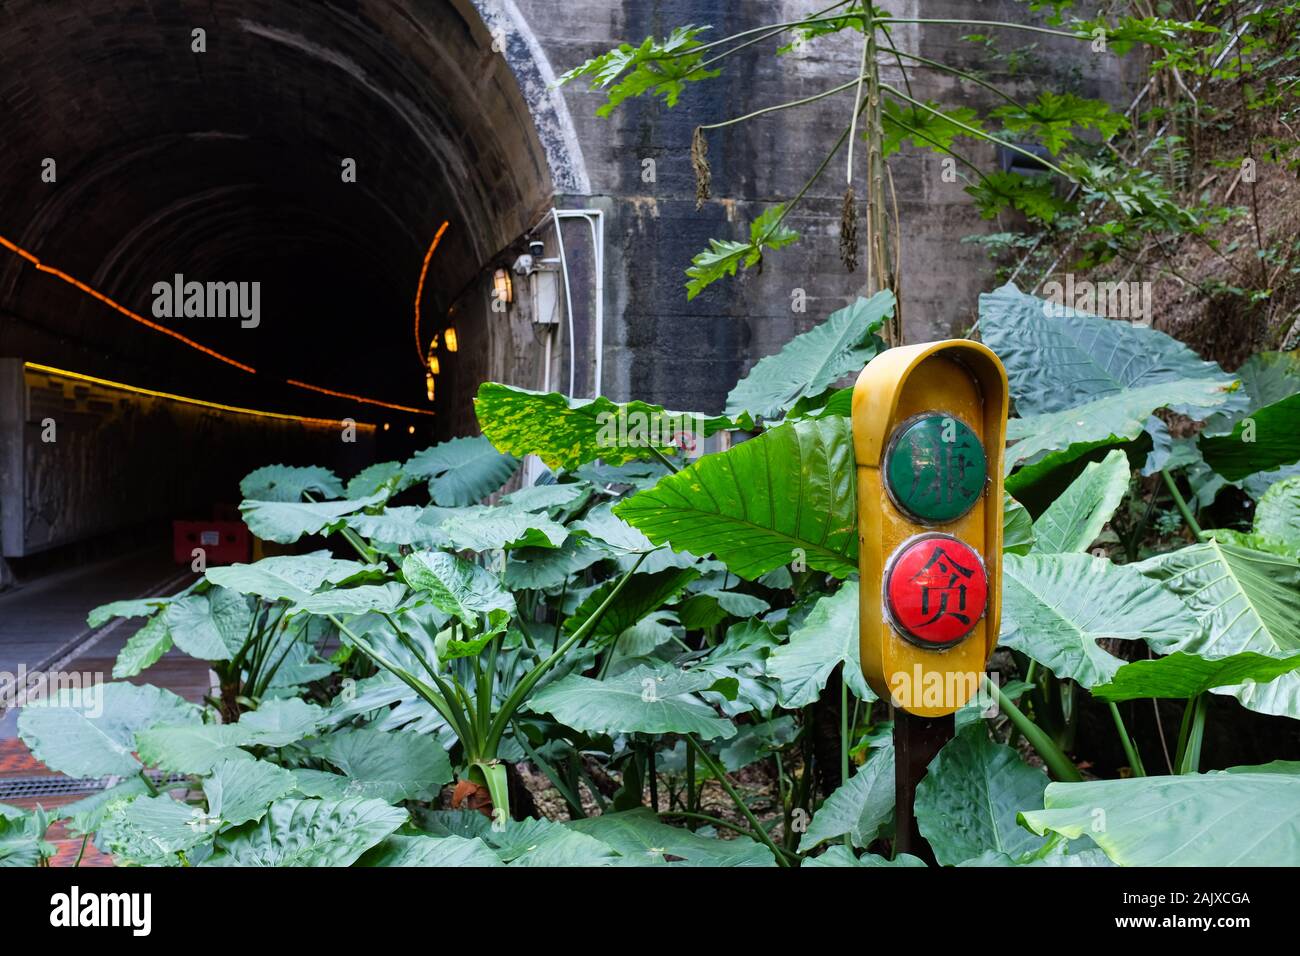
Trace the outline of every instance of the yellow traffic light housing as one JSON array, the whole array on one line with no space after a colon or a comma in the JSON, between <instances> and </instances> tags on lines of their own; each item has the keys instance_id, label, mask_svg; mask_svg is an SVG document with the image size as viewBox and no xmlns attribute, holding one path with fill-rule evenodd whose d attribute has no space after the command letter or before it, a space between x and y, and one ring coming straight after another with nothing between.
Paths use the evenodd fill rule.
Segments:
<instances>
[{"instance_id":1,"label":"yellow traffic light housing","mask_svg":"<svg viewBox=\"0 0 1300 956\"><path fill-rule=\"evenodd\" d=\"M857 474L860 571L860 648L863 673L874 692L910 714L932 718L952 713L975 696L999 632L1003 522L1003 455L1008 407L1007 377L1001 361L983 344L969 340L951 340L888 349L877 356L863 369L853 391L852 418Z\"/></svg>"}]
</instances>

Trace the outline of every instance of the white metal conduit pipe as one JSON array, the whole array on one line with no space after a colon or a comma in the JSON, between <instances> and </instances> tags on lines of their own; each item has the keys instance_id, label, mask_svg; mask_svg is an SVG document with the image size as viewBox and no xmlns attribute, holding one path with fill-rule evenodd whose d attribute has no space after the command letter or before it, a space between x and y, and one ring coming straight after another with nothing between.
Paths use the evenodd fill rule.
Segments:
<instances>
[{"instance_id":1,"label":"white metal conduit pipe","mask_svg":"<svg viewBox=\"0 0 1300 956\"><path fill-rule=\"evenodd\" d=\"M576 389L576 345L570 277L562 229L562 221L566 219L582 219L589 225L593 245L595 282L594 297L594 358L593 397L600 395L603 382L604 297L605 278L604 274L605 246L603 223L603 211L598 209L563 209L553 208L529 234L535 234L550 221L554 225L564 287L569 341L569 397L574 397ZM546 377L549 382L549 340L548 336L547 366Z\"/></svg>"}]
</instances>

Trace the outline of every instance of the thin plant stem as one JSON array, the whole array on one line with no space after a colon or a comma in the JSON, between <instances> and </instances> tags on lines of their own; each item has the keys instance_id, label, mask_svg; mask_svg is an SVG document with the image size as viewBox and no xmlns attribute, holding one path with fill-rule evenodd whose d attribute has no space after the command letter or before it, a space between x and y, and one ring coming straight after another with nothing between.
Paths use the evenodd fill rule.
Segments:
<instances>
[{"instance_id":1,"label":"thin plant stem","mask_svg":"<svg viewBox=\"0 0 1300 956\"><path fill-rule=\"evenodd\" d=\"M702 124L699 128L703 130L709 130L722 128L740 123L772 112L799 107L842 92L854 86L857 82L852 80L838 86L807 97L762 108L746 114L712 124Z\"/></svg>"},{"instance_id":2,"label":"thin plant stem","mask_svg":"<svg viewBox=\"0 0 1300 956\"><path fill-rule=\"evenodd\" d=\"M772 851L779 866L786 867L790 866L784 854L755 816L727 778L724 770L712 758L692 734L686 734L685 739L689 747L694 748L700 759L718 781L754 831L754 835Z\"/></svg>"},{"instance_id":3,"label":"thin plant stem","mask_svg":"<svg viewBox=\"0 0 1300 956\"><path fill-rule=\"evenodd\" d=\"M1123 748L1129 763L1130 768L1135 776L1147 776L1139 753L1134 742L1130 737L1115 701L1108 701L1108 706L1113 719Z\"/></svg>"},{"instance_id":4,"label":"thin plant stem","mask_svg":"<svg viewBox=\"0 0 1300 956\"><path fill-rule=\"evenodd\" d=\"M1017 708L995 683L985 677L986 682L996 698L1000 710L1006 714L1011 722L1034 748L1057 780L1072 782L1081 782L1083 778L1078 769L1054 741L1040 728Z\"/></svg>"},{"instance_id":5,"label":"thin plant stem","mask_svg":"<svg viewBox=\"0 0 1300 956\"><path fill-rule=\"evenodd\" d=\"M1202 530L1192 513L1186 501L1179 490L1175 481L1166 468L1161 470L1161 474L1165 484L1171 495L1177 508L1188 527L1198 539L1202 536Z\"/></svg>"}]
</instances>

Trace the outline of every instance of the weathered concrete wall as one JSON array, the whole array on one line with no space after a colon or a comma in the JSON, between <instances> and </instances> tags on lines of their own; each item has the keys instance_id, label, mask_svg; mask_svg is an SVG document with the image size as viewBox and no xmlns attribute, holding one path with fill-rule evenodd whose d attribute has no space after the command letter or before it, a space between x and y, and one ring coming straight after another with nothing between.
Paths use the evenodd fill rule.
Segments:
<instances>
[{"instance_id":1,"label":"weathered concrete wall","mask_svg":"<svg viewBox=\"0 0 1300 956\"><path fill-rule=\"evenodd\" d=\"M710 238L742 238L750 221L774 202L794 196L848 122L851 92L708 134L714 197L697 212L689 149L693 127L808 95L853 79L859 64L858 33L814 40L803 52L774 59L770 41L724 61L722 77L689 86L674 109L648 98L628 101L608 119L595 115L605 96L580 83L560 88L565 108L556 111L554 90L546 90L543 140L569 144L571 123L590 191L578 193L556 174L557 205L606 209L606 318L603 392L618 398L634 397L715 412L734 381L757 360L866 290L864 272L846 273L838 258L838 227L845 172L842 152L788 221L805 236L801 244L766 257L762 269L718 283L692 302L686 302L683 270ZM890 160L901 225L902 301L909 342L960 334L973 321L977 294L989 286L991 272L985 252L962 237L1008 226L981 220L961 182L943 182L941 157L909 149ZM487 21L528 34L505 48L516 75L559 73L624 40L635 43L683 24L713 24L712 37L807 14L823 5L814 0L738 4L724 0L513 0L476 0ZM899 25L895 34L901 49L974 70L1016 92L1063 88L1127 103L1121 62L1111 54L1093 55L1085 44L1025 33L1001 33L1002 49L1019 49L1020 69L959 38L975 27ZM539 343L516 308L507 321L496 315L490 339L512 345L458 371L540 388ZM1019 20L1026 15L1023 3L972 0L913 0L890 6L897 17ZM910 73L915 96L952 105L991 106L991 94L970 83L924 69ZM590 284L575 282L579 396L592 395L594 334L580 326L590 318ZM993 148L967 142L964 148L983 169L996 167ZM571 260L590 263L572 249L582 229L566 227ZM806 294L806 313L792 311L792 295L797 288ZM521 81L532 104L544 93L536 84ZM886 81L899 84L897 67L884 57ZM864 191L862 162L855 160L858 196ZM556 356L568 356L562 329ZM644 175L647 159L654 162L653 182ZM452 421L469 409L461 399Z\"/></svg>"},{"instance_id":2,"label":"weathered concrete wall","mask_svg":"<svg viewBox=\"0 0 1300 956\"><path fill-rule=\"evenodd\" d=\"M253 416L132 392L26 367L18 360L2 359L0 371L0 555L20 557L150 520L210 517L213 502L239 503L239 480L252 469L271 463L332 466L348 476L374 460L376 439L374 426L357 426L354 441L346 441L338 423L315 423Z\"/></svg>"}]
</instances>

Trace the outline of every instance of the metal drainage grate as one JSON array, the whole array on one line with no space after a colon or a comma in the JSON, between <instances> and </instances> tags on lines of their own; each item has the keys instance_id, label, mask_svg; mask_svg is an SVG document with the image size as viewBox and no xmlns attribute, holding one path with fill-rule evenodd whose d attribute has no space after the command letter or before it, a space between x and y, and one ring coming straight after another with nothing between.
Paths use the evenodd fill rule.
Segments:
<instances>
[{"instance_id":1,"label":"metal drainage grate","mask_svg":"<svg viewBox=\"0 0 1300 956\"><path fill-rule=\"evenodd\" d=\"M0 802L74 795L87 795L107 789L121 782L125 778L74 778L61 775L43 775L37 776L0 778ZM182 774L163 774L152 770L148 775L155 784L173 784L185 782L188 778Z\"/></svg>"}]
</instances>

